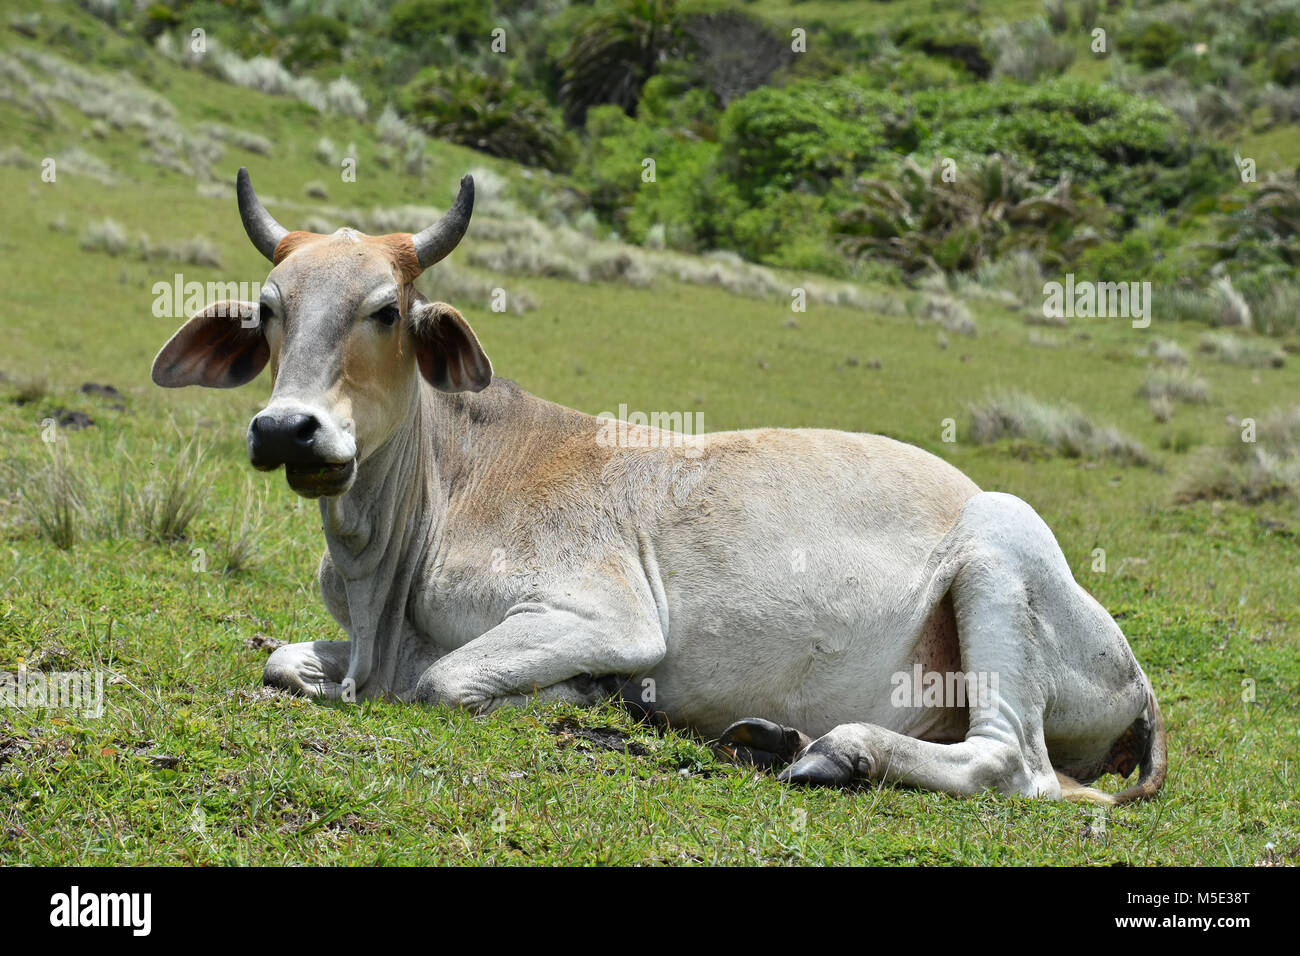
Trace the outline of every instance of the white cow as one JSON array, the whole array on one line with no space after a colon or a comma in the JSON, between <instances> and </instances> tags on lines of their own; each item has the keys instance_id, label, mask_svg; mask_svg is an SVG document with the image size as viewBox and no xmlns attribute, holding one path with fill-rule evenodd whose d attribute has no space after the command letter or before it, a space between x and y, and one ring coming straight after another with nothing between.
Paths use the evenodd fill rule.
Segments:
<instances>
[{"instance_id":1,"label":"white cow","mask_svg":"<svg viewBox=\"0 0 1300 956\"><path fill-rule=\"evenodd\" d=\"M469 176L447 216L421 234L369 237L345 228L330 236L286 231L266 212L241 168L237 194L247 234L273 265L259 302L222 303L192 317L160 351L152 371L157 385L231 387L249 382L269 361L275 381L271 400L248 427L249 458L261 470L284 465L291 488L319 499L327 549L319 570L323 598L349 639L288 644L270 656L264 681L311 697L386 696L481 711L534 699L592 702L613 691L646 715L720 739L720 752L760 764L787 764L784 780L839 785L857 776L960 794L982 791L1119 802L1155 794L1167 772L1164 730L1151 686L1111 616L1077 584L1051 531L1025 502L1006 494L984 492L953 467L920 449L872 434L769 429L688 436L633 426L635 441L605 442L606 424L497 380L472 328L454 308L416 294L413 279L453 249L468 226L474 193ZM1109 771L1125 776L1140 764L1138 783L1114 797L1082 785Z\"/></svg>"}]
</instances>

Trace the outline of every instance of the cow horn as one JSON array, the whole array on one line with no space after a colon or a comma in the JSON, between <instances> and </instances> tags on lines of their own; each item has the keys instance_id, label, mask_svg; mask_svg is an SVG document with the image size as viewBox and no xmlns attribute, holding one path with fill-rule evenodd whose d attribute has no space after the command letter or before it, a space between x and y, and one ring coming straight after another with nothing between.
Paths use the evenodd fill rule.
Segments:
<instances>
[{"instance_id":1,"label":"cow horn","mask_svg":"<svg viewBox=\"0 0 1300 956\"><path fill-rule=\"evenodd\" d=\"M424 270L444 258L457 246L467 229L471 217L474 201L474 185L472 176L466 174L461 181L458 195L453 205L438 222L412 237L420 266Z\"/></svg>"},{"instance_id":2,"label":"cow horn","mask_svg":"<svg viewBox=\"0 0 1300 956\"><path fill-rule=\"evenodd\" d=\"M248 171L244 166L238 170L237 183L237 199L244 228L253 245L269 260L273 261L276 248L288 231L271 216L257 196L252 186Z\"/></svg>"}]
</instances>

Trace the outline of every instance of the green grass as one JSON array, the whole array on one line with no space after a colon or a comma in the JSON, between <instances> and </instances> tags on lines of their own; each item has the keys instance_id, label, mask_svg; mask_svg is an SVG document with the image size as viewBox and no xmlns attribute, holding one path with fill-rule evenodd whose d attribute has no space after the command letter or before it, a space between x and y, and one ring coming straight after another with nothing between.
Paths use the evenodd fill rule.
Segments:
<instances>
[{"instance_id":1,"label":"green grass","mask_svg":"<svg viewBox=\"0 0 1300 956\"><path fill-rule=\"evenodd\" d=\"M0 515L0 670L103 668L107 711L100 720L48 709L0 709L0 859L9 864L274 863L718 863L1239 864L1300 858L1300 802L1297 798L1300 522L1294 501L1174 505L1174 491L1198 448L1228 437L1227 417L1261 416L1300 391L1300 359L1260 370L1211 362L1195 353L1202 327L1155 313L1151 330L1133 330L1125 320L1081 320L1055 333L1063 348L1035 348L1020 314L972 300L979 335L938 346L935 330L906 317L811 305L792 328L789 304L661 280L651 287L498 276L507 289L522 280L539 304L520 318L459 301L499 371L539 395L592 413L628 407L702 412L707 430L767 425L828 427L888 433L940 453L983 485L1024 496L1051 525L1081 582L1116 615L1156 687L1170 732L1171 774L1160 799L1098 815L1095 808L988 796L964 799L892 788L804 792L714 761L704 742L685 732L653 732L615 710L513 709L482 718L393 704L319 705L262 690L263 642L342 637L317 596L314 572L322 544L315 506L291 496L280 478L250 473L243 429L269 393L266 376L242 390L162 392L148 383L151 357L180 322L151 315L151 284L182 270L187 279L261 279L268 268L243 237L233 200L200 197L191 178L144 163L138 134L112 130L101 140L83 137L84 120L64 105L53 127L0 100L0 123L32 158L83 145L115 167L116 187L69 173L46 185L35 168L0 166L3 359L0 369ZM365 165L376 144L369 129L149 60L148 70L189 124L211 119L271 137L271 159L228 148L216 168L224 182L246 163L288 226L314 208L302 186L324 179L336 205L445 204L464 169L488 165L524 189L518 170L439 143L424 182ZM201 508L179 540L83 520L81 537L61 550L25 514L15 478L48 458L39 423L58 407L88 411L96 425L62 435L85 483L112 489L128 460L138 483L165 475L188 436L197 431L206 447ZM1151 468L1055 457L1031 442L1009 440L978 447L968 440L969 404L1006 389L1080 408L1096 421L1112 423L1153 452ZM79 224L108 217L160 241L205 236L217 247L224 270L82 252ZM1211 396L1159 425L1137 393L1149 370L1140 350L1156 335L1180 343ZM235 574L196 570L196 549L219 557L249 515L256 554ZM321 134L361 149L360 181L342 185L312 154ZM626 733L632 754L603 750L564 733L563 719ZM126 412L76 390L84 382L109 382L122 391ZM13 402L29 379L44 379L23 404ZM956 443L941 440L947 418L958 423ZM1105 571L1093 571L1096 548L1105 549ZM29 42L7 33L0 48Z\"/></svg>"}]
</instances>

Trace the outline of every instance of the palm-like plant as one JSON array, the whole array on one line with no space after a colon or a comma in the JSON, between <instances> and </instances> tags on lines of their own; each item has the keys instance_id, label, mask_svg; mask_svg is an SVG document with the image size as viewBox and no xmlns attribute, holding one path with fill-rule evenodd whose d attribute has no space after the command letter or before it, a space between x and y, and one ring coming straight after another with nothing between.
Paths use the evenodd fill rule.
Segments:
<instances>
[{"instance_id":1,"label":"palm-like plant","mask_svg":"<svg viewBox=\"0 0 1300 956\"><path fill-rule=\"evenodd\" d=\"M645 82L658 71L660 65L682 42L682 34L676 0L618 0L613 6L596 12L577 26L573 40L558 62L562 77L559 94L567 120L581 126L590 107L602 104L614 104L633 116Z\"/></svg>"},{"instance_id":2,"label":"palm-like plant","mask_svg":"<svg viewBox=\"0 0 1300 956\"><path fill-rule=\"evenodd\" d=\"M897 262L907 274L936 270L970 272L1011 248L1031 247L1049 259L1071 256L1081 242L1091 241L1095 233L1082 231L1075 236L1075 228L1091 217L1079 201L1079 193L1067 174L1046 190L1033 179L1032 171L999 154L978 162L970 172L945 177L945 166L939 162L926 169L909 156L902 163L896 179L862 178L853 187L862 202L838 217L837 228L842 250L854 257L882 257Z\"/></svg>"},{"instance_id":3,"label":"palm-like plant","mask_svg":"<svg viewBox=\"0 0 1300 956\"><path fill-rule=\"evenodd\" d=\"M1242 207L1220 217L1220 241L1205 244L1218 251L1221 257L1248 256L1254 251L1270 251L1292 268L1300 264L1300 169L1287 173L1271 173L1259 186L1253 197Z\"/></svg>"}]
</instances>

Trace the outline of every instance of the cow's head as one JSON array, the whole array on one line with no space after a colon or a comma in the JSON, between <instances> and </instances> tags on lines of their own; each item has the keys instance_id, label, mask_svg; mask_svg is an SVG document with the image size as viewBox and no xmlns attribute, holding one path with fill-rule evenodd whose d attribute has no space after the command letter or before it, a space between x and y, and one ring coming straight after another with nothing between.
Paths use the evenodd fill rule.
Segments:
<instances>
[{"instance_id":1,"label":"cow's head","mask_svg":"<svg viewBox=\"0 0 1300 956\"><path fill-rule=\"evenodd\" d=\"M455 204L437 223L419 233L371 237L346 228L329 236L286 229L272 218L254 192L246 170L241 167L236 184L244 228L256 248L273 263L258 302L219 302L194 315L161 349L152 368L153 381L164 388L197 385L229 389L253 380L269 360L274 380L270 403L251 421L247 436L251 464L265 471L284 465L289 486L309 498L341 494L351 487L358 465L389 439L409 413L420 375L441 391L477 391L489 385L493 369L468 322L448 304L424 302L412 289L417 275L453 251L467 229L473 205L473 180L464 176Z\"/></svg>"}]
</instances>

